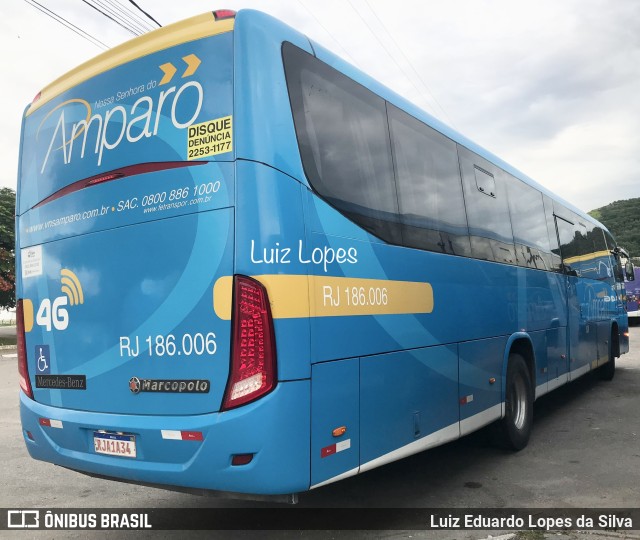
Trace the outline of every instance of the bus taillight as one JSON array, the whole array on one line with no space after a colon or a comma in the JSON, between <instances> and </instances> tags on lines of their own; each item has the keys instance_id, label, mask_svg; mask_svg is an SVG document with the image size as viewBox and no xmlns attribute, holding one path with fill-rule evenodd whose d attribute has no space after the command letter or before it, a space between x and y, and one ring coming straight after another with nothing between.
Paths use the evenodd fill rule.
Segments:
<instances>
[{"instance_id":1,"label":"bus taillight","mask_svg":"<svg viewBox=\"0 0 640 540\"><path fill-rule=\"evenodd\" d=\"M33 393L30 381L27 363L25 330L24 315L24 309L23 300L21 299L17 301L16 312L17 350L19 376L20 380L20 386L23 391L29 398L34 399Z\"/></svg>"},{"instance_id":2,"label":"bus taillight","mask_svg":"<svg viewBox=\"0 0 640 540\"><path fill-rule=\"evenodd\" d=\"M273 325L267 291L261 283L249 277L236 275L234 280L233 303L231 369L223 404L225 410L249 403L271 391L276 385L276 352Z\"/></svg>"}]
</instances>

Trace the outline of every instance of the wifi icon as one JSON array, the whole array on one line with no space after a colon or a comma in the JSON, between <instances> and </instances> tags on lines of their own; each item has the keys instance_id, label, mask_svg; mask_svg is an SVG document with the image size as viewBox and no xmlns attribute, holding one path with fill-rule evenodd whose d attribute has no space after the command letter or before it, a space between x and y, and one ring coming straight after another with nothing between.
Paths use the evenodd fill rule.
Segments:
<instances>
[{"instance_id":1,"label":"wifi icon","mask_svg":"<svg viewBox=\"0 0 640 540\"><path fill-rule=\"evenodd\" d=\"M68 297L70 305L84 304L84 296L81 284L78 278L71 270L62 268L61 271L61 291Z\"/></svg>"}]
</instances>

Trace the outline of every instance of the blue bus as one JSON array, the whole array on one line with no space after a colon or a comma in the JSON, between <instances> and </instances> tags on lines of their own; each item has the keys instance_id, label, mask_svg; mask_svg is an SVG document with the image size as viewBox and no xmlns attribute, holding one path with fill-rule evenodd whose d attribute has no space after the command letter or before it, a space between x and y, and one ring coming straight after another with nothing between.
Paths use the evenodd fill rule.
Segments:
<instances>
[{"instance_id":1,"label":"blue bus","mask_svg":"<svg viewBox=\"0 0 640 540\"><path fill-rule=\"evenodd\" d=\"M106 52L48 85L24 111L17 199L17 239L20 400L23 437L31 457L91 475L174 488L295 499L295 495L450 441L497 421L502 442L517 451L529 442L534 399L592 370L611 380L617 357L628 351L628 323L623 304L623 253L605 227L293 29L259 11L211 12L155 31Z\"/></svg>"}]
</instances>

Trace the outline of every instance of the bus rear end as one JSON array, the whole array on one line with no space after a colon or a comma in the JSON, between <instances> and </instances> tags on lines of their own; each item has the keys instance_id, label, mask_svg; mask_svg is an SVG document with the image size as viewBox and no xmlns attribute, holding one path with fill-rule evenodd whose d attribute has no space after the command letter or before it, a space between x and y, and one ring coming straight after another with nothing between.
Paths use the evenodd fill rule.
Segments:
<instances>
[{"instance_id":1,"label":"bus rear end","mask_svg":"<svg viewBox=\"0 0 640 540\"><path fill-rule=\"evenodd\" d=\"M144 36L100 56L47 87L26 110L23 123L17 207L17 281L21 415L24 439L32 457L87 473L138 482L234 492L273 494L292 493L309 488L309 381L279 383L274 332L266 288L250 277L235 275L236 197L234 111L234 19L224 12L192 18Z\"/></svg>"}]
</instances>

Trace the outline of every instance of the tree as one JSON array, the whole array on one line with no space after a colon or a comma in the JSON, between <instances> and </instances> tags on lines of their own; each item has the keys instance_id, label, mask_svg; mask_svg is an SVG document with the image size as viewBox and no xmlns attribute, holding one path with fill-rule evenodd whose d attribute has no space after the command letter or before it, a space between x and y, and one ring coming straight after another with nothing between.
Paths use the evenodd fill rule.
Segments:
<instances>
[{"instance_id":1,"label":"tree","mask_svg":"<svg viewBox=\"0 0 640 540\"><path fill-rule=\"evenodd\" d=\"M619 245L627 249L631 256L640 257L640 198L627 199L629 200L616 201L606 206L590 211L590 215L604 224L611 231Z\"/></svg>"},{"instance_id":2,"label":"tree","mask_svg":"<svg viewBox=\"0 0 640 540\"><path fill-rule=\"evenodd\" d=\"M0 308L14 308L16 303L15 294L15 200L16 194L11 188L0 188Z\"/></svg>"}]
</instances>

